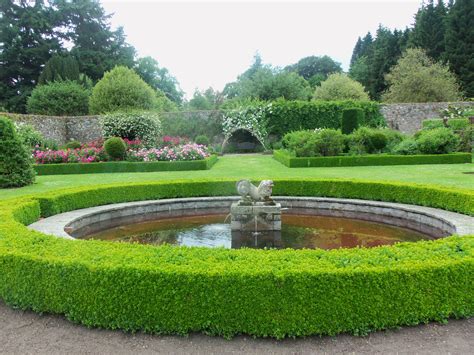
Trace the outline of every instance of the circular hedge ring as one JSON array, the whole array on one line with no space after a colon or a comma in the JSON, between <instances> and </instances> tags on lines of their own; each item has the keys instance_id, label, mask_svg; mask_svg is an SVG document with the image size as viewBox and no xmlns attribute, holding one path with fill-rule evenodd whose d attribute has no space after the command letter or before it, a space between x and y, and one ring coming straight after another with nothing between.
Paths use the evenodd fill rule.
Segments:
<instances>
[{"instance_id":1,"label":"circular hedge ring","mask_svg":"<svg viewBox=\"0 0 474 355\"><path fill-rule=\"evenodd\" d=\"M474 315L474 236L452 237L369 249L307 250L265 250L243 249L235 250L142 245L122 243L62 239L29 230L26 226L39 218L76 209L111 203L164 198L231 195L234 189L234 180L189 180L149 183L102 185L57 191L46 194L0 201L0 298L11 305L40 312L64 314L71 320L90 326L124 330L183 334L193 331L202 331L210 334L228 336L240 333L277 338L347 332L363 334L369 331L456 317L466 317ZM422 205L474 215L474 191L423 185L353 180L275 180L275 195L312 196L369 199Z\"/></svg>"}]
</instances>

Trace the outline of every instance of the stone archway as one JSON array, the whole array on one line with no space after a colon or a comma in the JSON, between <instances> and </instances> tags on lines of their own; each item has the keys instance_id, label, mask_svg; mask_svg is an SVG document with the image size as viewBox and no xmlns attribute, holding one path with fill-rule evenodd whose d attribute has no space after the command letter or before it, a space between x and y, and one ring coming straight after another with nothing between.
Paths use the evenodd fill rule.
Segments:
<instances>
[{"instance_id":1,"label":"stone archway","mask_svg":"<svg viewBox=\"0 0 474 355\"><path fill-rule=\"evenodd\" d=\"M265 150L266 150L265 142L264 141L260 135L250 129L246 127L234 127L234 128L226 133L224 140L221 147L221 153L224 154L224 150L229 140L235 132L241 130L245 131L249 133L254 137L255 137Z\"/></svg>"}]
</instances>

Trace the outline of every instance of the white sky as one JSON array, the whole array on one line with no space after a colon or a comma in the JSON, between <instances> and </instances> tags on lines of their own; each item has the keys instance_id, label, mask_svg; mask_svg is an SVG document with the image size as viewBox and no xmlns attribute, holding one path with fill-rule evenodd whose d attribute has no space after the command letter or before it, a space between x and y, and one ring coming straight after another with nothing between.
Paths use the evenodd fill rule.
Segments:
<instances>
[{"instance_id":1,"label":"white sky","mask_svg":"<svg viewBox=\"0 0 474 355\"><path fill-rule=\"evenodd\" d=\"M102 0L101 2L107 13L115 13L111 21L113 27L124 26L127 41L135 47L140 57L151 56L159 62L160 67L166 67L177 79L189 99L196 88L203 89L210 87L220 90L250 66L257 51L261 54L263 62L282 67L296 62L303 57L313 55L328 55L343 65L343 69L347 70L354 45L358 36L363 36L369 31L374 32L380 23L387 27L402 29L412 24L414 15L421 4L421 0L369 0L363 1L339 0L286 2L280 1L241 2L223 0L219 2L185 1L168 2L156 0Z\"/></svg>"}]
</instances>

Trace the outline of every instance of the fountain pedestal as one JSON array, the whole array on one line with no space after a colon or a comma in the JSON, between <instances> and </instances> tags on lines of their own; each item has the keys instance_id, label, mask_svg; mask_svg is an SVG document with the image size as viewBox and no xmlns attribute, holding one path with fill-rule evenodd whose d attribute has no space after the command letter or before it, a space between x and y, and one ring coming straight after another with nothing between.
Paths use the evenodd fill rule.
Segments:
<instances>
[{"instance_id":1,"label":"fountain pedestal","mask_svg":"<svg viewBox=\"0 0 474 355\"><path fill-rule=\"evenodd\" d=\"M246 204L241 201L231 204L231 231L277 231L281 230L281 204L277 203L269 204L265 202L254 202L251 204Z\"/></svg>"}]
</instances>

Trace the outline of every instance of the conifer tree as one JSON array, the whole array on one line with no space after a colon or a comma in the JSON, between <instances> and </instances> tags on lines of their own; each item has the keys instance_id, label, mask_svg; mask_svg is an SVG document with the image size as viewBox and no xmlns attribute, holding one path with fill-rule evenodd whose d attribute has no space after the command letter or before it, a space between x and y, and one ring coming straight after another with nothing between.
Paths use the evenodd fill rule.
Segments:
<instances>
[{"instance_id":1,"label":"conifer tree","mask_svg":"<svg viewBox=\"0 0 474 355\"><path fill-rule=\"evenodd\" d=\"M461 83L462 88L466 97L474 98L474 1L470 0L456 0L452 6L450 6L449 14L447 18L445 42L446 49L444 57L448 62L451 69L458 77Z\"/></svg>"}]
</instances>

